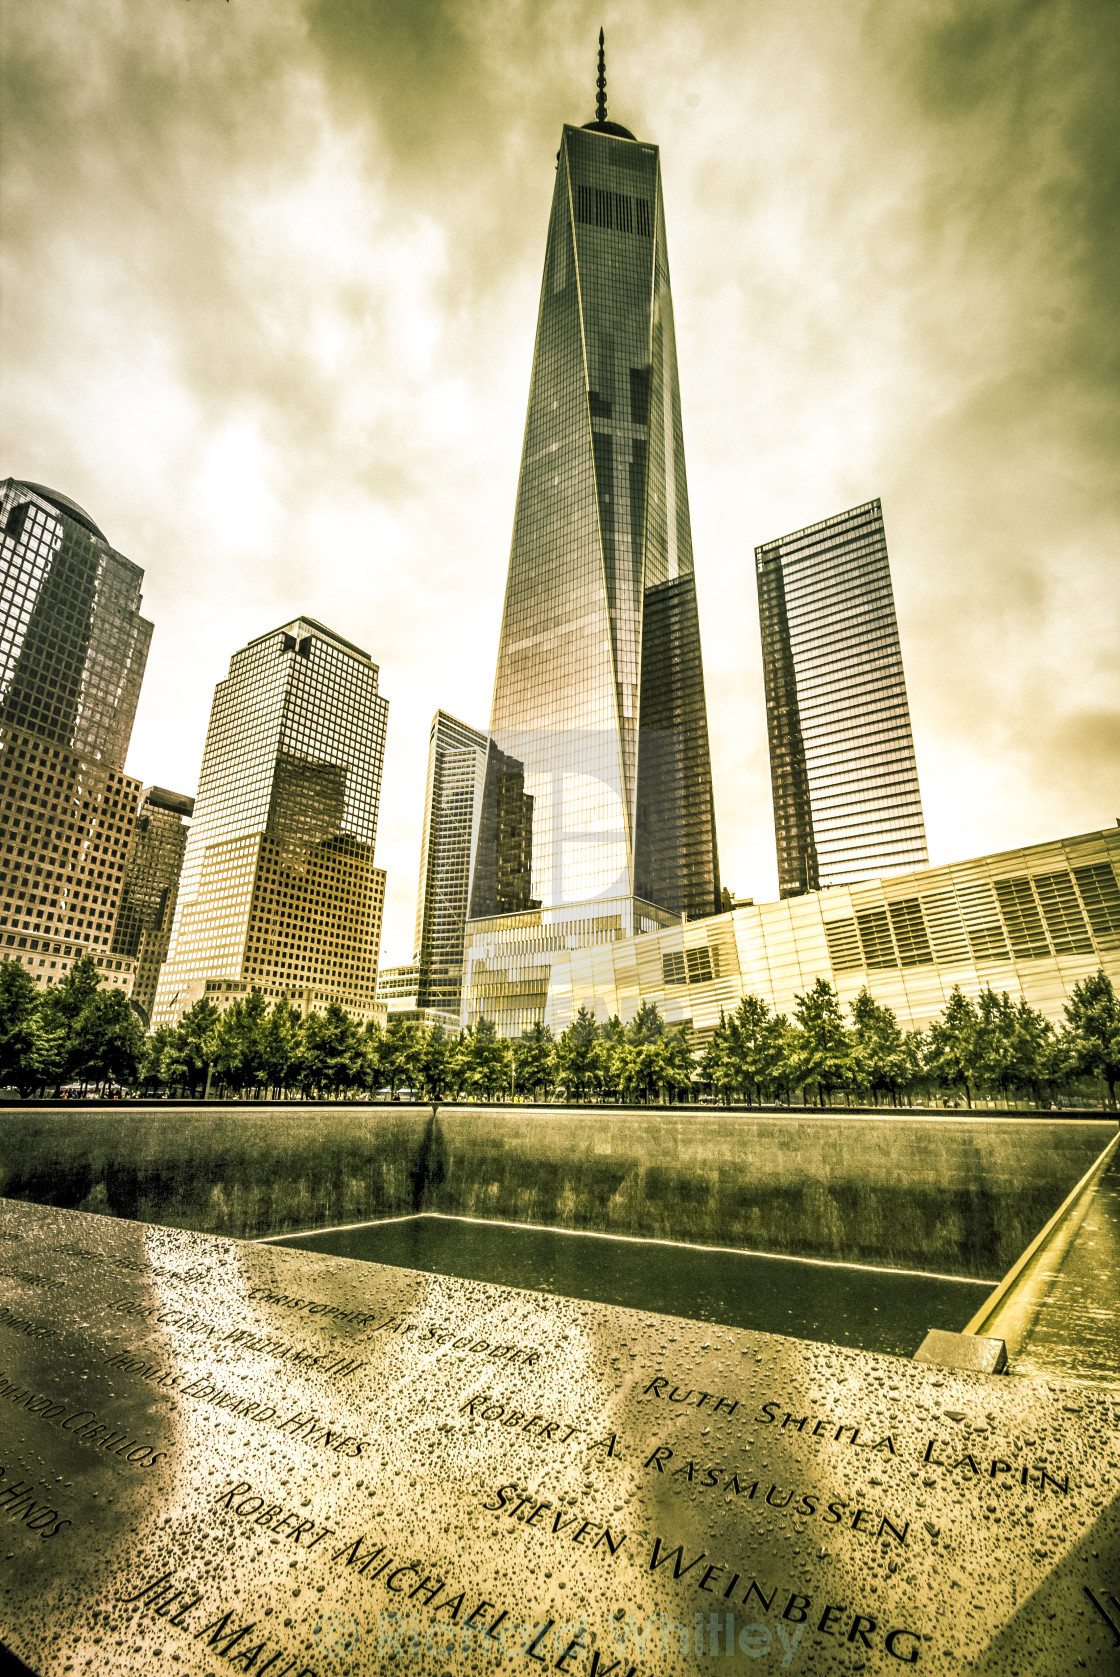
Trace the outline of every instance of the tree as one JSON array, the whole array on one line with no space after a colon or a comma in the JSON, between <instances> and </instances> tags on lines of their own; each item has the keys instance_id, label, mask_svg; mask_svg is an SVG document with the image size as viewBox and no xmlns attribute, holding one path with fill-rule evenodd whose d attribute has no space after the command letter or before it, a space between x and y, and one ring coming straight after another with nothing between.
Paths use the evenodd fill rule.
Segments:
<instances>
[{"instance_id":1,"label":"tree","mask_svg":"<svg viewBox=\"0 0 1120 1677\"><path fill-rule=\"evenodd\" d=\"M900 1087L907 1081L908 1061L903 1037L892 1009L876 1002L865 984L851 1005L853 1027L851 1044L853 1081L860 1090L869 1092L878 1106L880 1094L886 1094L897 1105Z\"/></svg>"},{"instance_id":2,"label":"tree","mask_svg":"<svg viewBox=\"0 0 1120 1677\"><path fill-rule=\"evenodd\" d=\"M511 1057L508 1047L501 1039L493 1022L482 1016L473 1028L468 1028L463 1035L462 1044L467 1066L466 1083L470 1090L488 1100L508 1089L510 1083Z\"/></svg>"},{"instance_id":3,"label":"tree","mask_svg":"<svg viewBox=\"0 0 1120 1677\"><path fill-rule=\"evenodd\" d=\"M621 1057L618 1050L625 1042L625 1030L617 1012L598 1028L599 1046L595 1066L595 1083L601 1099L609 1097L617 1101L621 1099L622 1093L620 1078Z\"/></svg>"},{"instance_id":4,"label":"tree","mask_svg":"<svg viewBox=\"0 0 1120 1677\"><path fill-rule=\"evenodd\" d=\"M664 1089L675 1090L691 1086L694 1062L687 1026L668 1027L654 1004L646 1002L608 1051L611 1063L609 1075L620 1090L647 1103Z\"/></svg>"},{"instance_id":5,"label":"tree","mask_svg":"<svg viewBox=\"0 0 1120 1677\"><path fill-rule=\"evenodd\" d=\"M979 1026L977 1011L972 1001L964 996L960 986L955 985L940 1019L933 1021L930 1026L927 1067L938 1083L947 1088L963 1088L968 1106L972 1106L972 1090L977 1059L977 1038Z\"/></svg>"},{"instance_id":6,"label":"tree","mask_svg":"<svg viewBox=\"0 0 1120 1677\"><path fill-rule=\"evenodd\" d=\"M173 1028L165 1024L158 1027L144 1038L143 1051L138 1072L138 1084L145 1093L151 1095L157 1086L167 1084L163 1069L164 1057L173 1035Z\"/></svg>"},{"instance_id":7,"label":"tree","mask_svg":"<svg viewBox=\"0 0 1120 1677\"><path fill-rule=\"evenodd\" d=\"M210 1041L213 1070L222 1083L242 1094L249 1086L258 1090L264 1081L263 1032L268 1008L263 994L255 989L246 998L236 997L214 1024Z\"/></svg>"},{"instance_id":8,"label":"tree","mask_svg":"<svg viewBox=\"0 0 1120 1677\"><path fill-rule=\"evenodd\" d=\"M920 1030L912 1029L903 1034L903 1054L905 1066L905 1084L908 1092L917 1092L928 1101L931 1081L929 1066L929 1040L927 1035Z\"/></svg>"},{"instance_id":9,"label":"tree","mask_svg":"<svg viewBox=\"0 0 1120 1677\"><path fill-rule=\"evenodd\" d=\"M726 1105L739 1086L739 1074L730 1054L730 1030L724 1014L721 1008L720 1019L702 1054L699 1066L701 1077L716 1098L721 1098Z\"/></svg>"},{"instance_id":10,"label":"tree","mask_svg":"<svg viewBox=\"0 0 1120 1677\"><path fill-rule=\"evenodd\" d=\"M1111 981L1102 968L1075 984L1069 1001L1063 1008L1069 1027L1062 1040L1063 1057L1073 1075L1085 1075L1102 1078L1107 1087L1110 1106L1116 1107L1116 1086L1120 1078L1120 1004Z\"/></svg>"},{"instance_id":11,"label":"tree","mask_svg":"<svg viewBox=\"0 0 1120 1677\"><path fill-rule=\"evenodd\" d=\"M33 980L22 964L11 961L0 964L0 1086L15 1086L25 1100L44 1080L43 1069L47 1056L44 1052L55 1045L46 1032L40 1015L39 996Z\"/></svg>"},{"instance_id":12,"label":"tree","mask_svg":"<svg viewBox=\"0 0 1120 1677\"><path fill-rule=\"evenodd\" d=\"M572 1101L582 1101L600 1082L603 1070L604 1055L594 1014L581 1005L573 1021L562 1034L557 1044L557 1075L568 1099Z\"/></svg>"},{"instance_id":13,"label":"tree","mask_svg":"<svg viewBox=\"0 0 1120 1677\"><path fill-rule=\"evenodd\" d=\"M453 1077L451 1062L454 1045L454 1040L442 1026L437 1024L421 1034L417 1057L417 1068L420 1086L426 1100L438 1102L444 1099Z\"/></svg>"},{"instance_id":14,"label":"tree","mask_svg":"<svg viewBox=\"0 0 1120 1677\"><path fill-rule=\"evenodd\" d=\"M690 1026L684 1022L666 1029L657 1044L660 1050L662 1062L661 1085L674 1093L686 1090L691 1091L695 1065L694 1054L690 1039Z\"/></svg>"},{"instance_id":15,"label":"tree","mask_svg":"<svg viewBox=\"0 0 1120 1677\"><path fill-rule=\"evenodd\" d=\"M810 993L795 996L795 1016L797 1021L791 1042L794 1080L804 1088L811 1084L816 1086L819 1104L823 1106L827 1096L848 1083L851 1075L851 1048L837 993L825 979L819 977Z\"/></svg>"},{"instance_id":16,"label":"tree","mask_svg":"<svg viewBox=\"0 0 1120 1677\"><path fill-rule=\"evenodd\" d=\"M988 984L977 998L972 1067L973 1084L987 1094L1008 1098L1017 1091L1029 1091L1039 1096L1041 1083L1049 1078L1054 1068L1052 1025L1022 998L1014 1004L1006 991L997 993Z\"/></svg>"},{"instance_id":17,"label":"tree","mask_svg":"<svg viewBox=\"0 0 1120 1677\"><path fill-rule=\"evenodd\" d=\"M137 1015L122 990L98 990L88 1000L75 1026L70 1040L68 1057L75 1073L85 1081L133 1085L136 1080L144 1049L144 1034Z\"/></svg>"},{"instance_id":18,"label":"tree","mask_svg":"<svg viewBox=\"0 0 1120 1677\"><path fill-rule=\"evenodd\" d=\"M331 1001L323 1013L312 1012L304 1017L300 1031L300 1062L301 1084L306 1092L313 1090L336 1098L345 1090L351 1089L361 1082L366 1071L365 1044L359 1026L337 1001Z\"/></svg>"},{"instance_id":19,"label":"tree","mask_svg":"<svg viewBox=\"0 0 1120 1677\"><path fill-rule=\"evenodd\" d=\"M744 997L728 1023L728 1059L735 1078L735 1087L749 1098L752 1087L759 1102L773 1095L786 1080L788 1023L784 1015L771 1016L768 1003L753 994Z\"/></svg>"},{"instance_id":20,"label":"tree","mask_svg":"<svg viewBox=\"0 0 1120 1677\"><path fill-rule=\"evenodd\" d=\"M291 1083L298 1080L300 1072L301 1037L300 1032L301 1014L286 997L281 997L274 1004L260 1027L258 1050L260 1058L260 1070L263 1086L282 1095Z\"/></svg>"},{"instance_id":21,"label":"tree","mask_svg":"<svg viewBox=\"0 0 1120 1677\"><path fill-rule=\"evenodd\" d=\"M524 1092L548 1100L555 1082L557 1067L557 1052L551 1028L538 1021L528 1030L522 1033L520 1040L513 1044L514 1078L515 1086Z\"/></svg>"},{"instance_id":22,"label":"tree","mask_svg":"<svg viewBox=\"0 0 1120 1677\"><path fill-rule=\"evenodd\" d=\"M458 1037L451 1042L446 1063L446 1085L448 1097L454 1100L461 1100L470 1086L472 1042L466 1031L460 1031Z\"/></svg>"},{"instance_id":23,"label":"tree","mask_svg":"<svg viewBox=\"0 0 1120 1677\"><path fill-rule=\"evenodd\" d=\"M54 1082L57 1089L64 1081L80 1074L81 1053L76 1053L75 1036L81 1016L100 989L101 979L92 956L81 956L61 981L43 994L39 1006L39 1022L45 1035L41 1048L42 1082Z\"/></svg>"},{"instance_id":24,"label":"tree","mask_svg":"<svg viewBox=\"0 0 1120 1677\"><path fill-rule=\"evenodd\" d=\"M416 1024L396 1015L390 1017L381 1038L378 1054L379 1086L388 1085L391 1097L395 1097L398 1087L404 1085L414 1090L420 1080L420 1031Z\"/></svg>"},{"instance_id":25,"label":"tree","mask_svg":"<svg viewBox=\"0 0 1120 1677\"><path fill-rule=\"evenodd\" d=\"M1014 1008L1012 1037L1013 1049L1014 1083L1024 1092L1031 1094L1038 1104L1050 1104L1052 1083L1062 1076L1062 1058L1056 1033L1052 1024L1039 1010L1032 1008L1022 996Z\"/></svg>"},{"instance_id":26,"label":"tree","mask_svg":"<svg viewBox=\"0 0 1120 1677\"><path fill-rule=\"evenodd\" d=\"M169 1083L187 1085L192 1099L196 1096L200 1086L205 1083L211 1060L213 1031L219 1017L219 1009L203 997L183 1014L178 1025L173 1030L165 1051L162 1069L165 1080Z\"/></svg>"},{"instance_id":27,"label":"tree","mask_svg":"<svg viewBox=\"0 0 1120 1677\"><path fill-rule=\"evenodd\" d=\"M665 1034L666 1024L655 1004L651 1002L645 1002L641 1006L634 1018L625 1029L626 1040L635 1045L651 1044L657 1041Z\"/></svg>"},{"instance_id":28,"label":"tree","mask_svg":"<svg viewBox=\"0 0 1120 1677\"><path fill-rule=\"evenodd\" d=\"M72 1029L90 1001L99 992L101 985L100 975L92 957L84 955L77 959L59 983L45 992L41 999L41 1011Z\"/></svg>"}]
</instances>

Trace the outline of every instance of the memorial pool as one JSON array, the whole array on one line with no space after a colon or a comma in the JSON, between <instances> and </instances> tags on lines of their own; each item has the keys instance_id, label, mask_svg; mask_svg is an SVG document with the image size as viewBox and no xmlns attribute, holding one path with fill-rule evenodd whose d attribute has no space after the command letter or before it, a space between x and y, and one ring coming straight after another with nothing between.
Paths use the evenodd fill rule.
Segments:
<instances>
[{"instance_id":1,"label":"memorial pool","mask_svg":"<svg viewBox=\"0 0 1120 1677\"><path fill-rule=\"evenodd\" d=\"M425 1214L287 1236L271 1244L634 1309L651 1311L862 1350L912 1356L930 1326L960 1331L996 1282L707 1247L701 1245L614 1237L435 1214Z\"/></svg>"}]
</instances>

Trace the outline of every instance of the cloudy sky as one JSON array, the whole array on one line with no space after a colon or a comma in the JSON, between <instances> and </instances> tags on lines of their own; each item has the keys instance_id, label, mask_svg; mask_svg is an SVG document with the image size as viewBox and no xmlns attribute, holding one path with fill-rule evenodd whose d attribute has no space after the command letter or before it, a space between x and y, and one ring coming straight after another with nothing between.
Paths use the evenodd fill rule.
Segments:
<instances>
[{"instance_id":1,"label":"cloudy sky","mask_svg":"<svg viewBox=\"0 0 1120 1677\"><path fill-rule=\"evenodd\" d=\"M752 547L877 494L883 499L931 853L939 861L1110 825L1120 814L1120 142L1115 116L1120 54L1113 0L443 0L7 0L5 23L3 369L1 471L51 484L88 507L116 547L146 568L145 608L157 626L128 767L143 780L194 791L213 685L240 644L303 610L370 649L391 707L377 856L390 878L383 961L410 960L428 729L436 706L487 726L546 227L560 125L592 116L596 30L607 26L610 115L662 149L723 878L739 895L772 896L776 888Z\"/></svg>"}]
</instances>

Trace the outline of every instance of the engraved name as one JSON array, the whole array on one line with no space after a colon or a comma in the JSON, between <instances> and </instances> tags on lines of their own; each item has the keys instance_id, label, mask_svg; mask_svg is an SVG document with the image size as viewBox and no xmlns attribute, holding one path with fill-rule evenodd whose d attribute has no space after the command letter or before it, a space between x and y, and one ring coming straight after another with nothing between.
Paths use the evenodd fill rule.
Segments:
<instances>
[{"instance_id":1,"label":"engraved name","mask_svg":"<svg viewBox=\"0 0 1120 1677\"><path fill-rule=\"evenodd\" d=\"M30 1480L13 1478L6 1467L0 1467L0 1515L19 1521L29 1530L37 1531L42 1539L58 1535L63 1528L72 1526L73 1521L61 1515L57 1509L40 1500L37 1488Z\"/></svg>"},{"instance_id":2,"label":"engraved name","mask_svg":"<svg viewBox=\"0 0 1120 1677\"><path fill-rule=\"evenodd\" d=\"M228 1492L216 1498L216 1506L227 1509L240 1519L284 1536L298 1547L310 1550L325 1538L336 1534L334 1528L320 1527L315 1520L301 1519L298 1513L286 1510L278 1503L269 1504L263 1495L258 1494L249 1482L239 1481ZM301 1544L301 1537L313 1531L317 1534Z\"/></svg>"},{"instance_id":3,"label":"engraved name","mask_svg":"<svg viewBox=\"0 0 1120 1677\"><path fill-rule=\"evenodd\" d=\"M159 1451L100 1419L96 1411L89 1409L72 1409L69 1400L65 1403L47 1394L37 1393L0 1374L0 1398L56 1426L88 1445L111 1453L131 1466L148 1468L167 1458L167 1452Z\"/></svg>"},{"instance_id":4,"label":"engraved name","mask_svg":"<svg viewBox=\"0 0 1120 1677\"><path fill-rule=\"evenodd\" d=\"M790 1488L784 1491L775 1482L760 1496L763 1503L777 1509L788 1509L792 1515L810 1518L819 1515L825 1523L844 1526L874 1539L885 1538L888 1534L901 1545L906 1546L909 1520L897 1525L886 1515L878 1516L861 1506L853 1508L843 1497L831 1501L823 1511L818 1506L823 1499L819 1493ZM713 1488L732 1495L736 1507L743 1496L750 1503L762 1490L763 1481L754 1479L737 1467L731 1470L717 1465L699 1464L690 1459L672 1469L668 1465L675 1453L671 1447L662 1444L643 1462L643 1467L674 1478L679 1477L700 1490ZM795 1495L801 1498L795 1506L790 1506Z\"/></svg>"},{"instance_id":5,"label":"engraved name","mask_svg":"<svg viewBox=\"0 0 1120 1677\"><path fill-rule=\"evenodd\" d=\"M196 1628L197 1621L213 1609L203 1606L203 1596L189 1587L176 1587L175 1575L169 1570L131 1595L116 1598L118 1605L133 1605L140 1613L150 1613L185 1632L220 1659L238 1667L243 1671L252 1670L255 1677L317 1677L315 1670L276 1646L275 1640L267 1634L261 1636L257 1622L239 1623L240 1615L232 1609L217 1612L209 1622ZM261 1637L258 1641L250 1641L255 1632Z\"/></svg>"},{"instance_id":6,"label":"engraved name","mask_svg":"<svg viewBox=\"0 0 1120 1677\"><path fill-rule=\"evenodd\" d=\"M779 1614L782 1621L811 1628L817 1635L828 1636L855 1645L856 1652L881 1645L887 1654L903 1663L918 1663L921 1637L917 1632L899 1626L883 1631L876 1615L854 1610L844 1604L823 1603L806 1593L789 1592L788 1599ZM726 1564L717 1562L703 1550L688 1560L683 1543L671 1548L667 1539L654 1537L648 1570L654 1574L671 1563L673 1580L687 1580L697 1590L724 1600L737 1600L749 1606L755 1596L762 1610L770 1614L780 1592L775 1585L768 1597L753 1576L741 1595L736 1594L745 1582L745 1575Z\"/></svg>"},{"instance_id":7,"label":"engraved name","mask_svg":"<svg viewBox=\"0 0 1120 1677\"><path fill-rule=\"evenodd\" d=\"M408 1560L384 1544L371 1545L363 1534L331 1555L332 1564L352 1570L366 1582L378 1580L389 1594L412 1601L419 1599L433 1619L470 1631L484 1651L498 1658L510 1649L509 1632L515 1631L514 1649L536 1665L570 1673L584 1672L585 1677L633 1677L639 1667L605 1657L601 1650L591 1648L586 1626L580 1625L570 1639L562 1638L564 1647L541 1651L551 1639L557 1620L549 1618L543 1625L535 1625L523 1645L509 1614L500 1604L473 1596L428 1568L426 1563ZM469 1612L464 1612L470 1599L476 1602Z\"/></svg>"},{"instance_id":8,"label":"engraved name","mask_svg":"<svg viewBox=\"0 0 1120 1677\"><path fill-rule=\"evenodd\" d=\"M511 1519L526 1527L534 1526L552 1535L594 1550L605 1544L610 1556L617 1554L627 1540L627 1533L622 1533L616 1537L606 1523L584 1518L578 1512L566 1514L564 1509L547 1500L539 1500L532 1493L523 1493L516 1484L506 1484L497 1488L494 1494L495 1500L482 1502L482 1508L492 1512L506 1512Z\"/></svg>"}]
</instances>

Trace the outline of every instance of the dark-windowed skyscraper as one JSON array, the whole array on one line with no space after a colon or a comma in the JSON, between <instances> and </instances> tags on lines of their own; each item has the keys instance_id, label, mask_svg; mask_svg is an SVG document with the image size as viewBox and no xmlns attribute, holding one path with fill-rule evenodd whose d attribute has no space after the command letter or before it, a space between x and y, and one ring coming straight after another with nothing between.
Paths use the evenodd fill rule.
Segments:
<instances>
[{"instance_id":1,"label":"dark-windowed skyscraper","mask_svg":"<svg viewBox=\"0 0 1120 1677\"><path fill-rule=\"evenodd\" d=\"M145 791L136 820L126 861L119 909L113 933L112 954L127 956L136 962L131 999L150 1018L161 966L167 955L188 831L186 823L193 813L194 799L153 785Z\"/></svg>"},{"instance_id":2,"label":"dark-windowed skyscraper","mask_svg":"<svg viewBox=\"0 0 1120 1677\"><path fill-rule=\"evenodd\" d=\"M928 854L881 505L877 499L755 549L780 894L783 898L925 866Z\"/></svg>"},{"instance_id":3,"label":"dark-windowed skyscraper","mask_svg":"<svg viewBox=\"0 0 1120 1677\"><path fill-rule=\"evenodd\" d=\"M115 550L87 512L66 496L44 486L11 478L0 482L0 944L3 959L23 963L42 987L58 982L78 956L89 953L102 969L105 983L131 987L132 961L109 952L126 856L141 785L123 772L153 627L140 613L143 570Z\"/></svg>"},{"instance_id":4,"label":"dark-windowed skyscraper","mask_svg":"<svg viewBox=\"0 0 1120 1677\"><path fill-rule=\"evenodd\" d=\"M467 915L471 857L480 816L488 746L487 736L439 710L431 727L415 936L418 1006L459 1017L464 934Z\"/></svg>"},{"instance_id":5,"label":"dark-windowed skyscraper","mask_svg":"<svg viewBox=\"0 0 1120 1677\"><path fill-rule=\"evenodd\" d=\"M485 1013L513 1031L540 1016L535 954L627 936L720 911L720 886L659 152L607 118L602 63L596 120L563 129L557 164L492 711L488 768L473 872L468 939L475 992L467 998L467 1017ZM489 942L508 950L516 931L525 960L485 955Z\"/></svg>"}]
</instances>

